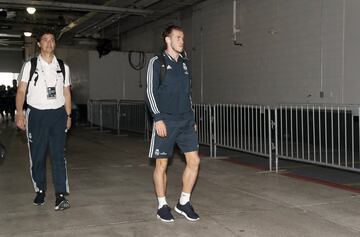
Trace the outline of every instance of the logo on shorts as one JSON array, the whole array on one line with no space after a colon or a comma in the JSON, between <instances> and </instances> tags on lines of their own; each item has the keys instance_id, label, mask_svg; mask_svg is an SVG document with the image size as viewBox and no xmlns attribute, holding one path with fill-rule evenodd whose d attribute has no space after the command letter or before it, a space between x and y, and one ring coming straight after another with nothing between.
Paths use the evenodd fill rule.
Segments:
<instances>
[{"instance_id":1,"label":"logo on shorts","mask_svg":"<svg viewBox=\"0 0 360 237\"><path fill-rule=\"evenodd\" d=\"M167 152L160 152L159 149L156 149L154 153L155 156L167 156Z\"/></svg>"}]
</instances>

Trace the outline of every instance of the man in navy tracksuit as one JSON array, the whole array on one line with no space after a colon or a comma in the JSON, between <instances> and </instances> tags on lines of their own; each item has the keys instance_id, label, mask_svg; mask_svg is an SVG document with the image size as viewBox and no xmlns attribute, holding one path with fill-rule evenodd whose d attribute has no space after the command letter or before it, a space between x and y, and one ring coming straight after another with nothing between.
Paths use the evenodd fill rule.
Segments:
<instances>
[{"instance_id":1,"label":"man in navy tracksuit","mask_svg":"<svg viewBox=\"0 0 360 237\"><path fill-rule=\"evenodd\" d=\"M53 179L56 199L55 206L56 211L67 209L71 206L65 196L69 193L69 189L64 151L66 130L70 128L71 124L71 101L69 67L56 58L54 54L55 46L55 36L51 31L45 30L38 36L38 45L41 51L36 60L32 60L25 63L19 76L19 84L16 97L16 107L17 111L16 120L17 125L21 130L26 130L27 134L30 159L30 174L36 194L33 204L39 206L45 204L45 193L47 188L46 179L46 158L48 146L51 153ZM28 106L25 115L23 112L23 107L25 100L26 96Z\"/></svg>"},{"instance_id":2,"label":"man in navy tracksuit","mask_svg":"<svg viewBox=\"0 0 360 237\"><path fill-rule=\"evenodd\" d=\"M175 142L185 155L186 161L186 166L182 178L183 185L181 195L179 201L175 207L175 211L183 215L190 221L195 221L199 219L198 215L194 210L190 202L190 197L192 190L197 178L200 161L198 154L198 144L194 114L191 105L191 75L188 66L188 59L182 55L184 44L184 35L183 30L180 26L171 25L163 32L163 37L165 49L162 55L151 58L148 65L146 99L148 107L151 112L154 121L152 137L150 146L149 157L156 159L156 163L153 176L155 190L158 200L157 218L169 223L175 220L166 201L166 191L167 177L166 173L168 162L168 158L172 158ZM166 72L164 78L161 78L162 71L161 67L166 67Z\"/></svg>"}]
</instances>

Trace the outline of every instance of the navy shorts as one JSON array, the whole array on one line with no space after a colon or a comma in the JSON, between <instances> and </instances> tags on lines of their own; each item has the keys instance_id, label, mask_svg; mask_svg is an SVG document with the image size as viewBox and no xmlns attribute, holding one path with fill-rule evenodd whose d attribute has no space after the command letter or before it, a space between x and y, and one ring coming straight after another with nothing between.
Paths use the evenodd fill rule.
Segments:
<instances>
[{"instance_id":1,"label":"navy shorts","mask_svg":"<svg viewBox=\"0 0 360 237\"><path fill-rule=\"evenodd\" d=\"M170 158L173 156L173 152L175 143L177 144L180 149L183 153L197 151L199 146L198 142L197 133L194 127L194 121L192 117L191 119L177 120L163 120L166 126L167 133L167 137L162 137L158 136L154 127L153 128L151 141L149 153L149 158Z\"/></svg>"}]
</instances>

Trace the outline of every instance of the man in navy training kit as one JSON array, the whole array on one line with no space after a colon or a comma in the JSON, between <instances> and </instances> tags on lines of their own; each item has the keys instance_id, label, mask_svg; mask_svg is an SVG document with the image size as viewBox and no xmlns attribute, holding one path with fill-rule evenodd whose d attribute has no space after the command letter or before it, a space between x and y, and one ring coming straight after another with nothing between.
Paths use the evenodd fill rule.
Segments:
<instances>
[{"instance_id":1,"label":"man in navy training kit","mask_svg":"<svg viewBox=\"0 0 360 237\"><path fill-rule=\"evenodd\" d=\"M71 126L71 107L70 74L69 67L60 60L56 58L54 54L55 46L55 37L53 33L47 30L42 32L39 36L37 43L41 51L38 57L25 63L19 76L19 84L16 99L16 123L19 128L26 131L30 158L30 172L32 181L36 194L33 204L38 206L45 204L46 180L46 154L48 146L51 153L52 163L52 170L56 201L55 202L55 211L62 210L70 207L69 201L64 196L69 194L69 190L66 166L66 162L64 152L66 132ZM23 108L25 97L28 105L24 115ZM31 72L33 74L30 79Z\"/></svg>"},{"instance_id":2,"label":"man in navy training kit","mask_svg":"<svg viewBox=\"0 0 360 237\"><path fill-rule=\"evenodd\" d=\"M175 142L185 155L186 161L186 166L182 176L182 192L179 201L175 207L175 211L185 216L185 218L191 221L195 221L199 220L199 216L194 210L190 202L190 196L198 175L200 160L198 154L198 143L194 113L192 109L191 94L191 76L188 68L189 60L182 54L184 47L184 33L182 28L178 26L173 25L166 28L163 34L164 45L165 49L161 55L151 58L148 65L147 78L146 99L148 107L153 117L154 122L149 154L149 157L156 159L153 177L158 203L157 218L166 222L173 222L174 218L168 205L166 199L167 177L166 170L167 172L168 158L172 158ZM161 78L161 70L166 70L165 78Z\"/></svg>"}]
</instances>

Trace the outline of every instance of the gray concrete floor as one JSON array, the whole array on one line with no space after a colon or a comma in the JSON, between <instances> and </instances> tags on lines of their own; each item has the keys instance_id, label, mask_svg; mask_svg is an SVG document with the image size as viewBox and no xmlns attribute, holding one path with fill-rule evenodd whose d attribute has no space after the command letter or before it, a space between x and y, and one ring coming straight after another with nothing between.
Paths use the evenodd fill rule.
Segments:
<instances>
[{"instance_id":1,"label":"gray concrete floor","mask_svg":"<svg viewBox=\"0 0 360 237\"><path fill-rule=\"evenodd\" d=\"M68 169L71 193L69 197L72 207L64 212L54 212L54 198L49 161L48 168L48 191L45 206L36 207L32 204L34 193L30 179L25 133L17 132L13 124L6 125L2 124L0 138L8 150L8 158L0 166L0 236L173 236L222 236L284 236L288 237L311 236L360 236L360 194L270 173L262 173L255 169L202 156L200 175L192 197L192 202L200 217L198 222L193 223L174 213L175 223L163 223L156 219L157 202L153 191L152 174L153 167L149 163L147 157L148 145L141 136L119 136L83 127L74 128L68 139L67 148ZM177 154L168 170L168 189L167 198L170 205L174 207L181 191L181 175L184 163Z\"/></svg>"}]
</instances>

